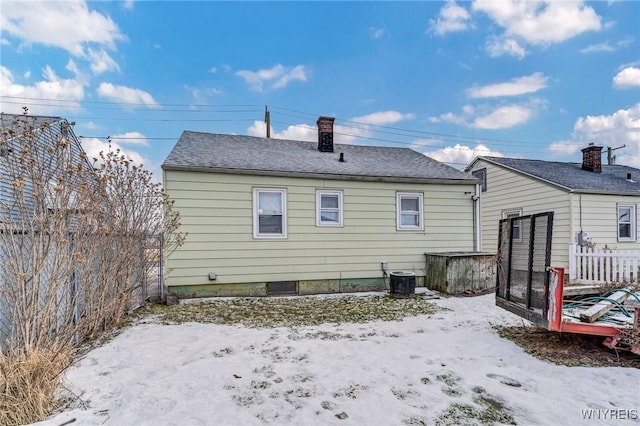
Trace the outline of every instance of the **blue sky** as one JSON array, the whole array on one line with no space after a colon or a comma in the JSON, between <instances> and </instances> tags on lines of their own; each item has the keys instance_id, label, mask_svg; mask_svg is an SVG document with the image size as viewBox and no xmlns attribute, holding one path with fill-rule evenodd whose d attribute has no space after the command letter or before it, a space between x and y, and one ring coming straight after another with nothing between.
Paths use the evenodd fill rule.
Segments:
<instances>
[{"instance_id":1,"label":"blue sky","mask_svg":"<svg viewBox=\"0 0 640 426\"><path fill-rule=\"evenodd\" d=\"M76 123L74 130L91 156L108 146L109 142L160 176L160 165L184 130L265 136L264 107L270 108L272 137L309 140L316 139L315 121L319 115L336 116L336 142L410 147L461 169L478 154L581 162L581 149L591 142L615 149L616 162L640 168L640 1L552 2L501 0L462 2L347 2L83 1L43 2L3 0L0 4L0 111L19 114L26 105L33 114L62 116Z\"/></svg>"}]
</instances>

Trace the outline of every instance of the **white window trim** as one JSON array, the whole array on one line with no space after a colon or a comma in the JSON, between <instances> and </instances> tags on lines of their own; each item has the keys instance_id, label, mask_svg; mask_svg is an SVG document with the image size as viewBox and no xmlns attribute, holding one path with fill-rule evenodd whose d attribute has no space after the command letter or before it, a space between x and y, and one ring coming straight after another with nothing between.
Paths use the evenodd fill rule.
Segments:
<instances>
[{"instance_id":1,"label":"white window trim","mask_svg":"<svg viewBox=\"0 0 640 426\"><path fill-rule=\"evenodd\" d=\"M316 226L321 227L343 227L343 192L339 190L316 190ZM321 197L324 195L330 195L338 197L338 222L323 222L321 216Z\"/></svg>"},{"instance_id":2,"label":"white window trim","mask_svg":"<svg viewBox=\"0 0 640 426\"><path fill-rule=\"evenodd\" d=\"M633 242L637 240L637 204L618 204L616 211L616 230L617 238L619 242ZM630 237L620 237L620 223L619 219L620 215L620 208L630 208Z\"/></svg>"},{"instance_id":3,"label":"white window trim","mask_svg":"<svg viewBox=\"0 0 640 426\"><path fill-rule=\"evenodd\" d=\"M420 231L424 230L424 210L423 193L399 192L396 195L396 229L399 231ZM402 213L401 208L401 198L418 198L419 202L418 220L419 226L409 226L401 224L401 217Z\"/></svg>"},{"instance_id":4,"label":"white window trim","mask_svg":"<svg viewBox=\"0 0 640 426\"><path fill-rule=\"evenodd\" d=\"M523 214L523 209L521 208L514 208L516 209L503 210L502 213L502 219L507 219L509 215L517 214L517 216L522 216ZM514 238L513 241L518 242L522 242L523 237L523 233L522 222L520 221L518 225L519 231L520 229L520 234L519 238Z\"/></svg>"},{"instance_id":5,"label":"white window trim","mask_svg":"<svg viewBox=\"0 0 640 426\"><path fill-rule=\"evenodd\" d=\"M287 239L287 193L286 189L270 188L253 188L253 237L257 239ZM281 194L282 220L282 227L283 231L282 234L260 234L259 229L258 194L262 192L272 192Z\"/></svg>"}]
</instances>

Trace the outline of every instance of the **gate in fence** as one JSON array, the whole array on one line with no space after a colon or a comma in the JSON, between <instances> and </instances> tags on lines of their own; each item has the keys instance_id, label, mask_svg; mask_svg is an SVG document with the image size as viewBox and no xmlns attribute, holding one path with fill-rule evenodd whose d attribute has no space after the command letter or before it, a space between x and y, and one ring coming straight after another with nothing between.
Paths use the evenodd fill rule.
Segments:
<instances>
[{"instance_id":1,"label":"gate in fence","mask_svg":"<svg viewBox=\"0 0 640 426\"><path fill-rule=\"evenodd\" d=\"M553 221L553 212L546 212L533 215L516 217L500 220L499 227L496 284L496 304L536 323L542 318L546 318L549 307L549 292L551 248Z\"/></svg>"},{"instance_id":2,"label":"gate in fence","mask_svg":"<svg viewBox=\"0 0 640 426\"><path fill-rule=\"evenodd\" d=\"M132 291L130 297L130 304L129 308L132 310L148 301L155 302L164 300L166 295L164 287L164 269L163 236L161 234L151 236L141 243L142 246L140 262L140 275L136 286Z\"/></svg>"}]
</instances>

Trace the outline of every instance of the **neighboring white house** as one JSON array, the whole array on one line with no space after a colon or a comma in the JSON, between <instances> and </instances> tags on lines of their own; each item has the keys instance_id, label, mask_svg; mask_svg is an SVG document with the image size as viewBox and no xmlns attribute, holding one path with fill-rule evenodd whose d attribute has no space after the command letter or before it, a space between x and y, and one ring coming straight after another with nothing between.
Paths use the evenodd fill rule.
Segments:
<instances>
[{"instance_id":1,"label":"neighboring white house","mask_svg":"<svg viewBox=\"0 0 640 426\"><path fill-rule=\"evenodd\" d=\"M162 165L165 188L181 215L181 231L188 233L185 244L168 256L168 292L182 297L233 295L302 294L384 289L386 272L405 271L416 273L418 286L424 284L425 252L475 251L474 206L478 181L471 176L410 149L359 145L333 145L333 118L319 117L318 122L318 143L185 131Z\"/></svg>"},{"instance_id":2,"label":"neighboring white house","mask_svg":"<svg viewBox=\"0 0 640 426\"><path fill-rule=\"evenodd\" d=\"M551 266L570 268L570 252L575 245L603 249L608 252L625 250L640 250L640 232L638 225L640 198L640 169L621 165L601 165L601 147L591 145L583 150L583 163L574 163L495 157L478 157L465 169L483 181L480 200L481 250L495 251L498 243L498 222L502 219L550 211L554 212ZM520 231L515 228L515 239Z\"/></svg>"},{"instance_id":3,"label":"neighboring white house","mask_svg":"<svg viewBox=\"0 0 640 426\"><path fill-rule=\"evenodd\" d=\"M70 169L84 163L88 170L93 170L91 164L85 160L80 143L73 131L73 124L60 117L6 114L0 113L0 232L2 236L0 240L0 348L15 327L14 299L22 295L27 296L35 294L33 303L45 304L55 297L61 312L70 298L70 294L76 292L75 283L70 275L67 291L56 293L45 289L50 286L51 272L46 265L55 257L58 241L49 241L48 233L33 225L45 223L32 220L35 216L44 217L52 210L73 207L70 211L78 210L73 199L74 188L59 188L57 178L64 176L64 182L73 181L78 174ZM28 289L15 290L6 280L16 276L18 270L28 274L34 264L38 273L28 278ZM9 265L8 259L20 261L18 266ZM70 219L69 226L73 226L74 221ZM65 200L65 206L58 205Z\"/></svg>"}]
</instances>

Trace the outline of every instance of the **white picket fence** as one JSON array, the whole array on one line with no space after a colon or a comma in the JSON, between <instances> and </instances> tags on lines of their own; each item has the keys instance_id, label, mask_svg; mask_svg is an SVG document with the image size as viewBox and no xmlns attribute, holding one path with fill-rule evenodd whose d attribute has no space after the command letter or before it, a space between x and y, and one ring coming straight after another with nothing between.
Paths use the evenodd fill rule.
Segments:
<instances>
[{"instance_id":1,"label":"white picket fence","mask_svg":"<svg viewBox=\"0 0 640 426\"><path fill-rule=\"evenodd\" d=\"M615 250L583 247L576 244L571 244L569 248L569 277L570 283L581 284L622 283L626 284L633 283L637 284L640 283L640 250Z\"/></svg>"}]
</instances>

